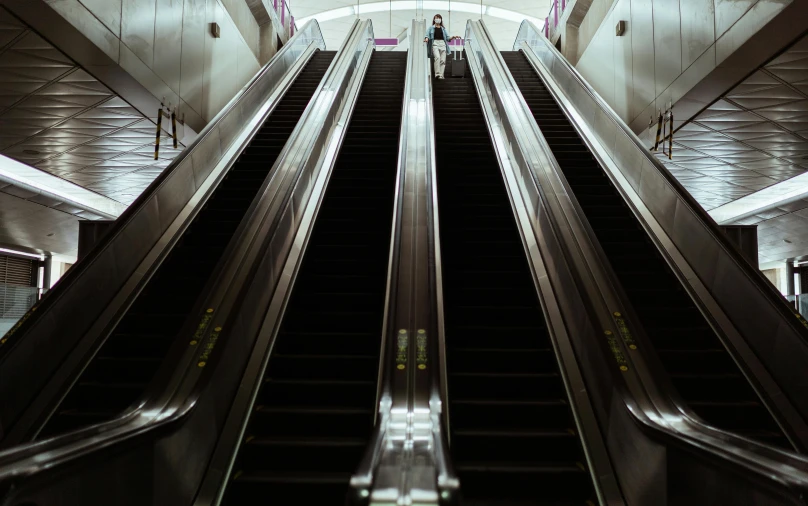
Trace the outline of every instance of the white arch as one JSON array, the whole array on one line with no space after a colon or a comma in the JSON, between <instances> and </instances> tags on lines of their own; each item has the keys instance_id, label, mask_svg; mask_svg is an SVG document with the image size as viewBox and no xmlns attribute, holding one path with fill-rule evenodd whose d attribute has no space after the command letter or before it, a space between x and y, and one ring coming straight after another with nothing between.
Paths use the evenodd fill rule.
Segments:
<instances>
[{"instance_id":1,"label":"white arch","mask_svg":"<svg viewBox=\"0 0 808 506\"><path fill-rule=\"evenodd\" d=\"M316 19L320 22L378 12L411 10L416 11L416 0L395 0L391 2L381 1L337 8L324 11L296 20L296 24L301 27L311 19ZM519 23L526 19L531 21L538 27L544 27L544 20L542 20L513 11L492 6L482 6L474 3L436 0L423 0L423 10L442 11L449 11L451 5L451 11L478 14L483 14L496 18L503 19Z\"/></svg>"}]
</instances>

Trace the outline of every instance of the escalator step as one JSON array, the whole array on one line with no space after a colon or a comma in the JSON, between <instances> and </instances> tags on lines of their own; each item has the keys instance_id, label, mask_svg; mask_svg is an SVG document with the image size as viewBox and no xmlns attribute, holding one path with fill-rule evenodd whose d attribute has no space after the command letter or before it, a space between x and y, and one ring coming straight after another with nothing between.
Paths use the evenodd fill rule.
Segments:
<instances>
[{"instance_id":1,"label":"escalator step","mask_svg":"<svg viewBox=\"0 0 808 506\"><path fill-rule=\"evenodd\" d=\"M406 60L406 52L374 52L320 209L280 329L247 430L225 498L226 504L244 504L256 497L269 498L294 497L295 504L343 504L351 476L363 454L373 427L386 283Z\"/></svg>"},{"instance_id":2,"label":"escalator step","mask_svg":"<svg viewBox=\"0 0 808 506\"><path fill-rule=\"evenodd\" d=\"M791 448L787 440L693 301L684 290L668 264L651 241L634 214L590 152L522 52L502 52L503 57L557 160L559 165L628 297L674 386L692 410L711 425L754 437L761 434L766 442L776 441L781 446Z\"/></svg>"},{"instance_id":3,"label":"escalator step","mask_svg":"<svg viewBox=\"0 0 808 506\"><path fill-rule=\"evenodd\" d=\"M582 463L586 461L549 337L524 249L471 78L434 80L434 98L438 200L439 204L452 458L460 479L462 505L538 505L581 504L595 497L590 474Z\"/></svg>"},{"instance_id":4,"label":"escalator step","mask_svg":"<svg viewBox=\"0 0 808 506\"><path fill-rule=\"evenodd\" d=\"M216 267L227 245L272 166L275 158L288 138L335 53L318 51L311 58L302 72L278 104L253 141L223 180L139 296L45 426L39 437L50 436L78 428L87 421L96 423L107 420L129 406L141 396L165 359L174 342L188 336L177 336L183 326L196 315L191 314L209 277ZM270 136L278 146L277 151L260 147ZM245 171L245 162L255 157L261 164ZM289 118L288 122L275 122L277 117Z\"/></svg>"}]
</instances>

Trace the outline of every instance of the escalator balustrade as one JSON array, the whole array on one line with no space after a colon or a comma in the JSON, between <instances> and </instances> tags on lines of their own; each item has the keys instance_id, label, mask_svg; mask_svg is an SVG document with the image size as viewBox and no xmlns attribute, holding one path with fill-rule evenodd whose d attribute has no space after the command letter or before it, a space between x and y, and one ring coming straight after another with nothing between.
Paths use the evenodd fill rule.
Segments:
<instances>
[{"instance_id":1,"label":"escalator balustrade","mask_svg":"<svg viewBox=\"0 0 808 506\"><path fill-rule=\"evenodd\" d=\"M593 485L535 288L525 252L472 79L433 80L437 175L440 220L452 457L460 480L463 505L551 505L596 503Z\"/></svg>"},{"instance_id":2,"label":"escalator balustrade","mask_svg":"<svg viewBox=\"0 0 808 506\"><path fill-rule=\"evenodd\" d=\"M710 326L624 200L526 58L522 52L502 52L503 57L610 263L674 386L693 411L709 424L766 443L791 449L791 445Z\"/></svg>"},{"instance_id":3,"label":"escalator balustrade","mask_svg":"<svg viewBox=\"0 0 808 506\"><path fill-rule=\"evenodd\" d=\"M351 476L364 453L373 425L391 229L406 60L407 52L374 52L319 212L279 332L275 346L239 452L225 499L226 504L249 504L256 498L294 498L295 504L343 504Z\"/></svg>"},{"instance_id":4,"label":"escalator balustrade","mask_svg":"<svg viewBox=\"0 0 808 506\"><path fill-rule=\"evenodd\" d=\"M260 130L215 190L206 204L188 228L63 400L40 433L40 439L110 419L139 399L163 363L175 341L188 336L177 336L198 301L200 294L275 161L292 132L336 53L332 51L316 51Z\"/></svg>"}]
</instances>

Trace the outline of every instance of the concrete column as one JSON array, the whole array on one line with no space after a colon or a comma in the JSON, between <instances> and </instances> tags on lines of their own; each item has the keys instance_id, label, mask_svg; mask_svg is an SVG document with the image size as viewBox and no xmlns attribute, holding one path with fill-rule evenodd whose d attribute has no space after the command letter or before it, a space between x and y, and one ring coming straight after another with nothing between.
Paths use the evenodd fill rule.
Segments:
<instances>
[{"instance_id":1,"label":"concrete column","mask_svg":"<svg viewBox=\"0 0 808 506\"><path fill-rule=\"evenodd\" d=\"M794 265L793 261L789 260L790 261L786 261L786 295L789 296L795 295L795 287L794 276L795 272Z\"/></svg>"},{"instance_id":2,"label":"concrete column","mask_svg":"<svg viewBox=\"0 0 808 506\"><path fill-rule=\"evenodd\" d=\"M49 290L51 286L51 278L52 274L51 272L53 265L53 258L51 254L47 254L43 263L44 269L42 287L44 293Z\"/></svg>"},{"instance_id":3,"label":"concrete column","mask_svg":"<svg viewBox=\"0 0 808 506\"><path fill-rule=\"evenodd\" d=\"M808 294L808 265L803 265L796 268L800 281L800 285L799 294Z\"/></svg>"}]
</instances>

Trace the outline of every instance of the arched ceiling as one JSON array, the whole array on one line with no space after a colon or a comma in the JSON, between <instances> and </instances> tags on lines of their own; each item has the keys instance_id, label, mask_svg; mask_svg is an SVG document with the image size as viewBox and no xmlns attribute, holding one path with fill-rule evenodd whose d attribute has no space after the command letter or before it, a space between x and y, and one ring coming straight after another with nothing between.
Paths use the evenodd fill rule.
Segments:
<instances>
[{"instance_id":1,"label":"arched ceiling","mask_svg":"<svg viewBox=\"0 0 808 506\"><path fill-rule=\"evenodd\" d=\"M325 36L327 45L331 49L337 49L357 17L372 19L375 35L380 38L395 38L407 30L416 14L416 2L412 0L389 0L385 1L371 0L293 0L290 8L299 26L311 19L317 19ZM424 0L423 5L424 16L429 20L436 13L442 14L452 35L462 35L468 19L483 19L501 50L511 49L521 19L530 18L541 27L553 0L483 0L479 2L463 2L447 0Z\"/></svg>"}]
</instances>

